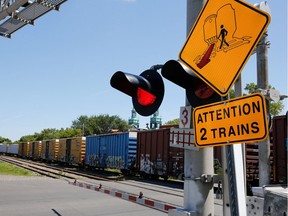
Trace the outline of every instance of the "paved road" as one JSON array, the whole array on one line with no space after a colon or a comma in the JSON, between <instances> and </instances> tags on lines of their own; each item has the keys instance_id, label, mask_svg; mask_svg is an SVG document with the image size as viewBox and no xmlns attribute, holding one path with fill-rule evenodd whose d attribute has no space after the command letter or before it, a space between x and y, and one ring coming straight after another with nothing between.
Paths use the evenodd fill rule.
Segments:
<instances>
[{"instance_id":1,"label":"paved road","mask_svg":"<svg viewBox=\"0 0 288 216\"><path fill-rule=\"evenodd\" d=\"M111 216L115 215L120 216L128 216L132 215L143 216L157 216L168 215L166 213L143 206L101 193L98 193L91 190L86 190L82 188L73 186L62 180L56 180L44 177L22 177L4 176L0 175L0 215L3 216L80 216Z\"/></svg>"}]
</instances>

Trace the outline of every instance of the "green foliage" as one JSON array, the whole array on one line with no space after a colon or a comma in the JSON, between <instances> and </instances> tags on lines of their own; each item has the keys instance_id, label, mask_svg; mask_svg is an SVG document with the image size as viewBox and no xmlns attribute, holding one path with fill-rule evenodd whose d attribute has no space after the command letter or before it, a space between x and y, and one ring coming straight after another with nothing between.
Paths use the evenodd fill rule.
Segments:
<instances>
[{"instance_id":1,"label":"green foliage","mask_svg":"<svg viewBox=\"0 0 288 216\"><path fill-rule=\"evenodd\" d=\"M180 121L180 119L178 118L175 119L167 121L164 125L179 125Z\"/></svg>"},{"instance_id":2,"label":"green foliage","mask_svg":"<svg viewBox=\"0 0 288 216\"><path fill-rule=\"evenodd\" d=\"M89 117L85 115L79 117L76 120L72 121L72 125L71 128L77 129L84 130L84 136L86 136L96 134L104 134L109 133L113 130L123 131L121 132L127 131L130 127L126 121L117 116L113 115L114 116L110 116L107 114L103 115L94 115Z\"/></svg>"},{"instance_id":3,"label":"green foliage","mask_svg":"<svg viewBox=\"0 0 288 216\"><path fill-rule=\"evenodd\" d=\"M10 139L6 138L0 136L0 143L11 144L12 142Z\"/></svg>"},{"instance_id":4,"label":"green foliage","mask_svg":"<svg viewBox=\"0 0 288 216\"><path fill-rule=\"evenodd\" d=\"M233 89L231 89L229 93L229 95L230 99L235 98L235 90Z\"/></svg>"},{"instance_id":5,"label":"green foliage","mask_svg":"<svg viewBox=\"0 0 288 216\"><path fill-rule=\"evenodd\" d=\"M276 103L272 101L270 103L269 111L272 116L278 116L284 108L284 106L282 102L283 101L280 101Z\"/></svg>"},{"instance_id":6,"label":"green foliage","mask_svg":"<svg viewBox=\"0 0 288 216\"><path fill-rule=\"evenodd\" d=\"M275 116L279 115L283 109L284 107L283 102L281 101L277 102L271 101L269 103L269 111L272 117ZM255 93L256 92L258 88L257 84L256 84L252 82L253 83L247 84L246 85L244 89L244 90L248 91L249 94ZM276 89L270 85L269 85L268 89Z\"/></svg>"},{"instance_id":7,"label":"green foliage","mask_svg":"<svg viewBox=\"0 0 288 216\"><path fill-rule=\"evenodd\" d=\"M19 141L21 142L25 142L36 141L36 136L34 135L24 135L26 136L22 136Z\"/></svg>"},{"instance_id":8,"label":"green foliage","mask_svg":"<svg viewBox=\"0 0 288 216\"><path fill-rule=\"evenodd\" d=\"M64 138L75 137L79 137L82 135L82 131L80 129L70 128L65 128L67 129L62 128L59 130L58 130L54 128L47 128L49 129L44 129L39 133L34 133L34 135L30 135L22 136L19 141L22 142L40 141L45 140L57 139Z\"/></svg>"},{"instance_id":9,"label":"green foliage","mask_svg":"<svg viewBox=\"0 0 288 216\"><path fill-rule=\"evenodd\" d=\"M253 83L248 84L247 83L244 89L244 90L248 91L248 94L251 94L256 92L258 88L257 84L256 84L252 82Z\"/></svg>"}]
</instances>

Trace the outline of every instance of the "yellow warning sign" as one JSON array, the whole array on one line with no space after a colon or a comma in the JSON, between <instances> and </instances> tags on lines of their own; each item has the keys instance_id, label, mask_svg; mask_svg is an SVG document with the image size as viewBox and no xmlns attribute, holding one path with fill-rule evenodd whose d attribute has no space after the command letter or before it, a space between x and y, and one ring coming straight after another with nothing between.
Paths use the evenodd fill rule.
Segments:
<instances>
[{"instance_id":1,"label":"yellow warning sign","mask_svg":"<svg viewBox=\"0 0 288 216\"><path fill-rule=\"evenodd\" d=\"M268 135L268 127L266 115L266 105L264 96L259 93L241 97L233 99L203 106L195 108L193 112L193 121L195 137L194 136L196 147L206 147L232 144L250 141L260 141L266 139Z\"/></svg>"},{"instance_id":2,"label":"yellow warning sign","mask_svg":"<svg viewBox=\"0 0 288 216\"><path fill-rule=\"evenodd\" d=\"M207 1L193 27L179 55L179 59L189 67L204 81L220 95L226 96L235 82L249 57L253 52L260 39L265 32L270 20L269 14L249 4L242 0L207 0Z\"/></svg>"}]
</instances>

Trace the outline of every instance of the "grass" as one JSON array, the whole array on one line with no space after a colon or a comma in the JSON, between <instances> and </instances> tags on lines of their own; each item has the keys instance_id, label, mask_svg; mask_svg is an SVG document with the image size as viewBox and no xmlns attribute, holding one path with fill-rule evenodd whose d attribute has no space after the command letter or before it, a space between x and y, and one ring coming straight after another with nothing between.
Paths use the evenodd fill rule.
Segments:
<instances>
[{"instance_id":1,"label":"grass","mask_svg":"<svg viewBox=\"0 0 288 216\"><path fill-rule=\"evenodd\" d=\"M5 175L22 176L33 176L36 175L32 172L21 168L7 163L3 162L0 161L0 175Z\"/></svg>"}]
</instances>

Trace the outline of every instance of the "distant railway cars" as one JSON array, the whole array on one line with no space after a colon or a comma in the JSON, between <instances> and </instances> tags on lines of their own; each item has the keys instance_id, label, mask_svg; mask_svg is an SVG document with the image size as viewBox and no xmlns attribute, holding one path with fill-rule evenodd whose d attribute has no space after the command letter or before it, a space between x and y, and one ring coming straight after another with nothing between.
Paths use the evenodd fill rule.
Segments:
<instances>
[{"instance_id":1,"label":"distant railway cars","mask_svg":"<svg viewBox=\"0 0 288 216\"><path fill-rule=\"evenodd\" d=\"M18 156L19 156L23 158L29 158L30 144L29 142L21 142L19 143Z\"/></svg>"},{"instance_id":2,"label":"distant railway cars","mask_svg":"<svg viewBox=\"0 0 288 216\"><path fill-rule=\"evenodd\" d=\"M0 143L0 154L6 155L17 156L18 154L18 149L19 145L17 144L10 144Z\"/></svg>"},{"instance_id":3,"label":"distant railway cars","mask_svg":"<svg viewBox=\"0 0 288 216\"><path fill-rule=\"evenodd\" d=\"M6 154L7 150L7 145L2 143L0 143L0 154Z\"/></svg>"},{"instance_id":4,"label":"distant railway cars","mask_svg":"<svg viewBox=\"0 0 288 216\"><path fill-rule=\"evenodd\" d=\"M59 143L59 139L54 139L50 140L46 140L42 141L41 155L41 159L50 162L56 162L58 159Z\"/></svg>"},{"instance_id":5,"label":"distant railway cars","mask_svg":"<svg viewBox=\"0 0 288 216\"><path fill-rule=\"evenodd\" d=\"M58 161L63 163L70 164L83 164L84 159L85 155L86 143L86 137L77 137L73 138L64 138L59 140L59 146Z\"/></svg>"},{"instance_id":6,"label":"distant railway cars","mask_svg":"<svg viewBox=\"0 0 288 216\"><path fill-rule=\"evenodd\" d=\"M32 159L37 160L41 159L41 153L42 141L32 141L31 143L30 141L30 146L29 150L28 157Z\"/></svg>"},{"instance_id":7,"label":"distant railway cars","mask_svg":"<svg viewBox=\"0 0 288 216\"><path fill-rule=\"evenodd\" d=\"M166 126L162 128L153 130L141 130L94 135L86 137L65 138L49 140L26 142L21 142L19 144L0 144L0 154L18 154L19 157L25 158L65 164L83 166L92 168L109 169L118 169L125 173L140 175L146 177L161 177L165 179L169 177L182 178L184 175L184 150L180 148L170 147L169 142L171 126ZM270 153L271 175L271 182L279 184L287 183L287 147L288 143L287 132L287 111L286 115L274 117L270 133L271 149ZM250 142L245 144L246 173L247 185L258 186L259 176L259 156L258 143L254 142ZM219 168L219 170L214 169L216 173L221 173L221 163L222 159L221 152L221 147L214 147L214 168Z\"/></svg>"},{"instance_id":8,"label":"distant railway cars","mask_svg":"<svg viewBox=\"0 0 288 216\"><path fill-rule=\"evenodd\" d=\"M124 132L120 133L105 134L89 136L86 139L86 146L85 165L92 167L105 169L106 168L116 169L120 170L125 171L129 170L130 166L135 162L136 156L137 132Z\"/></svg>"},{"instance_id":9,"label":"distant railway cars","mask_svg":"<svg viewBox=\"0 0 288 216\"><path fill-rule=\"evenodd\" d=\"M273 146L273 181L276 183L287 184L287 156L288 140L287 136L288 124L288 112L286 112L286 115L278 116L277 116L273 118L272 128L273 140L272 138Z\"/></svg>"},{"instance_id":10,"label":"distant railway cars","mask_svg":"<svg viewBox=\"0 0 288 216\"><path fill-rule=\"evenodd\" d=\"M164 129L141 131L139 131L137 137L137 153L136 168L140 173L141 175L145 176L162 177L166 180L170 175L177 178L183 176L184 164L184 150L180 148L176 148L170 147L169 143L170 133L170 128L164 128Z\"/></svg>"},{"instance_id":11,"label":"distant railway cars","mask_svg":"<svg viewBox=\"0 0 288 216\"><path fill-rule=\"evenodd\" d=\"M18 155L18 152L19 144L8 144L7 153L9 155L13 155L14 156Z\"/></svg>"}]
</instances>

